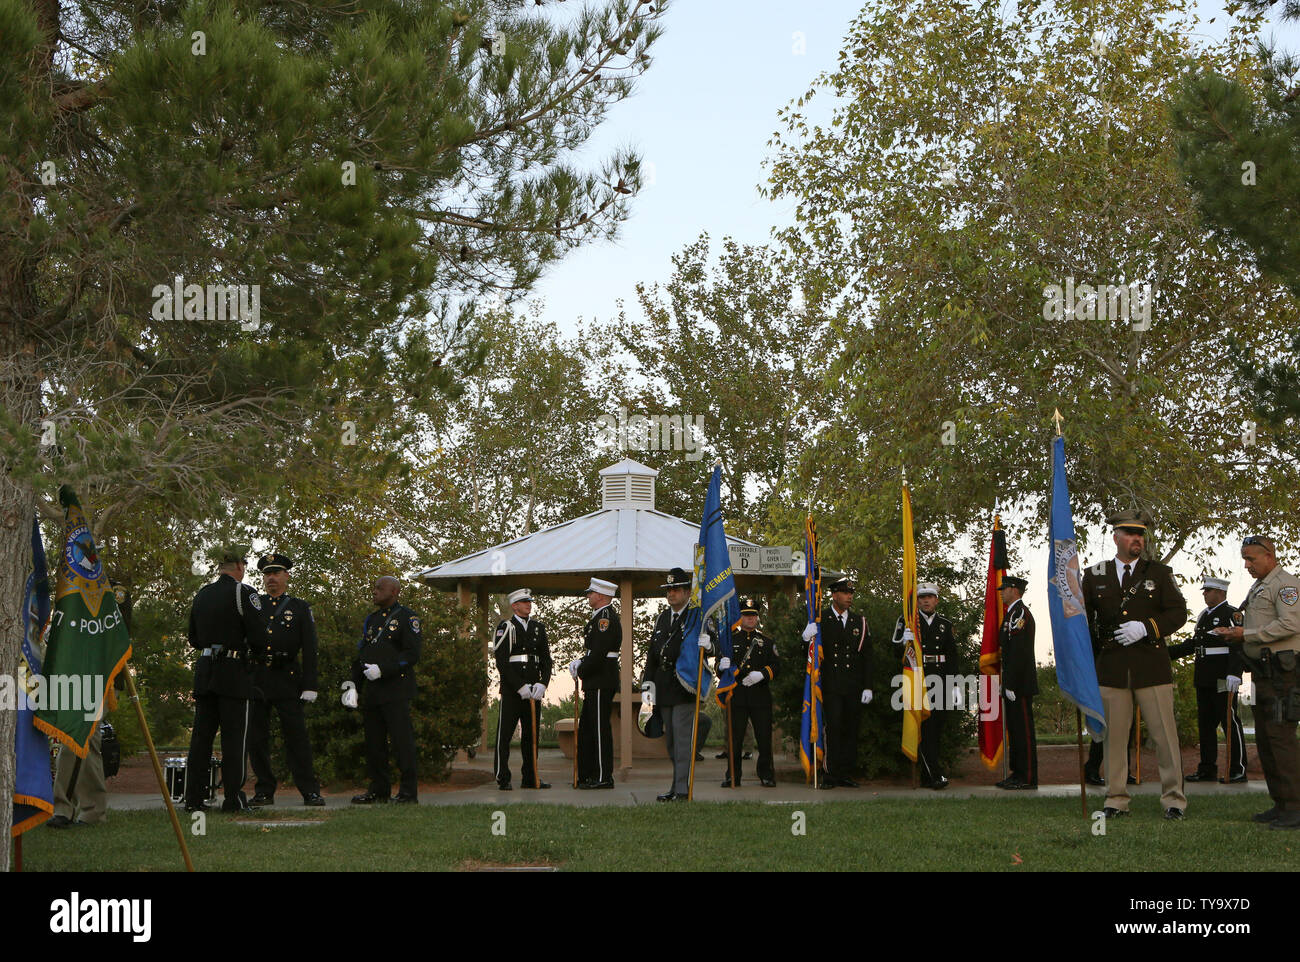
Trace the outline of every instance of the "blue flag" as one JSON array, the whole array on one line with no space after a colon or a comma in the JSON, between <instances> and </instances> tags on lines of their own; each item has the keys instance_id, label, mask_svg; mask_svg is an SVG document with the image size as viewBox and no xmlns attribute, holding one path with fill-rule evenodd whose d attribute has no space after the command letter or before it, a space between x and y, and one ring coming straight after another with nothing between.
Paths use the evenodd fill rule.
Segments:
<instances>
[{"instance_id":1,"label":"blue flag","mask_svg":"<svg viewBox=\"0 0 1300 962\"><path fill-rule=\"evenodd\" d=\"M820 619L821 603L820 569L817 563L817 545L815 525L810 515L805 524L805 598L808 622L817 624L817 635L809 644L801 715L800 758L807 781L812 781L819 763L824 760L825 740L820 670L822 648Z\"/></svg>"},{"instance_id":2,"label":"blue flag","mask_svg":"<svg viewBox=\"0 0 1300 962\"><path fill-rule=\"evenodd\" d=\"M1098 684L1081 582L1081 575L1076 549L1076 539L1065 472L1064 439L1057 435L1053 445L1053 478L1051 502L1048 599L1058 682L1061 691L1083 712L1089 729L1100 736L1105 730L1104 711Z\"/></svg>"},{"instance_id":3,"label":"blue flag","mask_svg":"<svg viewBox=\"0 0 1300 962\"><path fill-rule=\"evenodd\" d=\"M48 572L38 521L34 517L32 532L33 570L26 583L23 611L23 636L19 669L17 732L15 736L16 776L13 804L12 836L16 837L46 821L53 813L53 788L51 775L48 737L34 726L34 707L27 701L33 678L41 673L42 667L39 646L41 635L50 618L51 606Z\"/></svg>"},{"instance_id":4,"label":"blue flag","mask_svg":"<svg viewBox=\"0 0 1300 962\"><path fill-rule=\"evenodd\" d=\"M725 602L722 629L717 640L718 644L718 653L721 658L725 657L729 662L733 658L732 631L738 627L740 619L740 609L738 597L734 594ZM724 706L737 685L736 674L734 664L719 673L717 681L716 698L719 704Z\"/></svg>"},{"instance_id":5,"label":"blue flag","mask_svg":"<svg viewBox=\"0 0 1300 962\"><path fill-rule=\"evenodd\" d=\"M716 464L709 484L696 552L692 593L684 623L684 638L676 665L676 674L683 685L693 692L696 686L697 671L700 663L698 641L703 625L735 595L734 579L723 524L720 500L721 466ZM699 681L701 698L708 694L712 680L711 674L705 671ZM716 638L723 632L715 632Z\"/></svg>"}]
</instances>

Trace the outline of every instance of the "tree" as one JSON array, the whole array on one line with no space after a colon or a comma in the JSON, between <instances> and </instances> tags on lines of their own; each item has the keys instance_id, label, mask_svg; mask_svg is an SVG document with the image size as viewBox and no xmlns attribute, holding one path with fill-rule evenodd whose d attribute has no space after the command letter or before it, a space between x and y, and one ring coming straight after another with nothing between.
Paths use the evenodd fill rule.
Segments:
<instances>
[{"instance_id":1,"label":"tree","mask_svg":"<svg viewBox=\"0 0 1300 962\"><path fill-rule=\"evenodd\" d=\"M1247 524L1298 534L1286 491L1295 490L1297 465L1267 429L1247 439L1248 399L1211 363L1227 332L1252 345L1284 346L1297 323L1296 305L1283 289L1244 267L1243 252L1200 226L1193 197L1177 178L1167 108L1188 66L1250 72L1247 44L1259 25L1246 18L1218 45L1199 50L1190 39L1195 20L1184 0L1039 3L1027 0L1003 15L998 4L932 0L920 6L891 1L870 7L851 25L838 68L783 112L767 192L795 204L796 225L781 235L796 256L840 288L846 316L844 346L827 373L844 400L804 460L817 471L823 531L841 559L862 568L863 578L893 580L897 565L866 565L899 552L899 476L904 466L913 485L920 557L942 556L965 535L982 545L995 504L1024 503L1045 520L1053 410L1064 414L1075 518L1093 525L1118 508L1141 505L1154 513L1164 557ZM814 127L806 117L807 99L825 91L839 98L830 125Z\"/></svg>"},{"instance_id":2,"label":"tree","mask_svg":"<svg viewBox=\"0 0 1300 962\"><path fill-rule=\"evenodd\" d=\"M623 151L588 173L567 160L646 67L664 5L618 0L585 11L565 28L521 0L373 0L356 6L70 4L47 0L0 0L0 99L8 122L0 136L0 169L8 202L0 207L0 469L0 593L18 598L29 561L21 532L52 482L68 482L103 510L97 521L102 538L117 516L142 504L180 519L239 513L276 484L285 464L348 432L370 428L380 441L455 383L455 368L473 348L463 338L477 294L526 291L546 265L580 244L614 232L639 181L637 157ZM0 673L14 672L19 628L11 620L0 626ZM12 765L0 751L0 797L12 790ZM0 717L0 746L13 743L12 716ZM7 865L8 809L0 817L0 854Z\"/></svg>"}]
</instances>

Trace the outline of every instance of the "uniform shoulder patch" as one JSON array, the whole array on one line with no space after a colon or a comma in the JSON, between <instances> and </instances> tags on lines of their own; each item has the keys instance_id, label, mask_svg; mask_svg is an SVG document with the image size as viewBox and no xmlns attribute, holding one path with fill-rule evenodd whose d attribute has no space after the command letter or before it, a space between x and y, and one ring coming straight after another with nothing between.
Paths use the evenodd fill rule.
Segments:
<instances>
[{"instance_id":1,"label":"uniform shoulder patch","mask_svg":"<svg viewBox=\"0 0 1300 962\"><path fill-rule=\"evenodd\" d=\"M258 593L249 588L248 600L255 610L262 611L262 604Z\"/></svg>"},{"instance_id":2,"label":"uniform shoulder patch","mask_svg":"<svg viewBox=\"0 0 1300 962\"><path fill-rule=\"evenodd\" d=\"M409 625L414 632L419 633L420 631L420 621L418 617L412 616L409 619Z\"/></svg>"},{"instance_id":3,"label":"uniform shoulder patch","mask_svg":"<svg viewBox=\"0 0 1300 962\"><path fill-rule=\"evenodd\" d=\"M610 622L609 618L601 618L598 622L598 630L603 632L608 630Z\"/></svg>"},{"instance_id":4,"label":"uniform shoulder patch","mask_svg":"<svg viewBox=\"0 0 1300 962\"><path fill-rule=\"evenodd\" d=\"M1300 590L1293 586L1287 586L1280 589L1279 594L1279 599L1289 606L1295 606L1300 598Z\"/></svg>"}]
</instances>

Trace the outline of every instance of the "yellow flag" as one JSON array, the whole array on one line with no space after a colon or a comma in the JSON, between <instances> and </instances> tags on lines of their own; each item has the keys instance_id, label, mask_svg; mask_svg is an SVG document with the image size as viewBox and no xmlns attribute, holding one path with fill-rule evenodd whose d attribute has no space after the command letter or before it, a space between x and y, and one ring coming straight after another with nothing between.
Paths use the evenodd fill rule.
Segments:
<instances>
[{"instance_id":1,"label":"yellow flag","mask_svg":"<svg viewBox=\"0 0 1300 962\"><path fill-rule=\"evenodd\" d=\"M930 715L925 696L925 684L920 645L917 600L917 568L913 534L912 508L909 490L905 481L902 488L903 551L903 619L912 636L904 645L903 723L902 750L911 761L917 761L921 722Z\"/></svg>"}]
</instances>

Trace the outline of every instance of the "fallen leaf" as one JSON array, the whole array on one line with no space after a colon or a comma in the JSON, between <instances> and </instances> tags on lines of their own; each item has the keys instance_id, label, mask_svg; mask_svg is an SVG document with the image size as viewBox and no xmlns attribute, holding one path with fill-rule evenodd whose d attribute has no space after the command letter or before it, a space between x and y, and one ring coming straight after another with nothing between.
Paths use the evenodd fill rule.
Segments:
<instances>
[{"instance_id":1,"label":"fallen leaf","mask_svg":"<svg viewBox=\"0 0 1300 962\"><path fill-rule=\"evenodd\" d=\"M1013 858L1013 864L1018 865L1023 864L1023 861L1021 857L1018 853L1013 853L1012 860Z\"/></svg>"}]
</instances>

